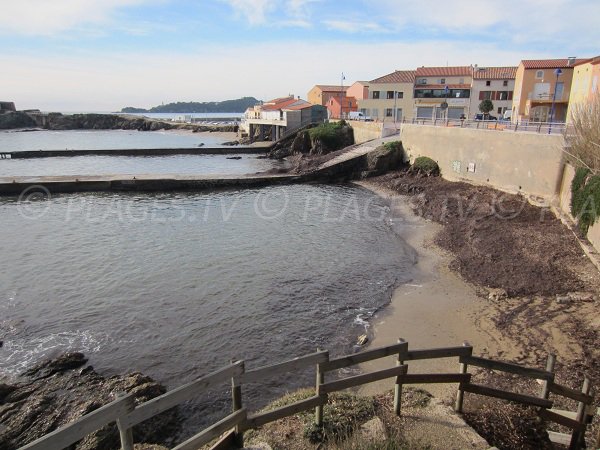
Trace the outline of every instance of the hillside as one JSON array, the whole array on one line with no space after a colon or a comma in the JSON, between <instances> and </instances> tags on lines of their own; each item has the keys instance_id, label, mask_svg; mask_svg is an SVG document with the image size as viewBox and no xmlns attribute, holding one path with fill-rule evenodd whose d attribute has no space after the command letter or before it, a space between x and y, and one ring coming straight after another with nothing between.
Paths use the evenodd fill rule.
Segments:
<instances>
[{"instance_id":1,"label":"hillside","mask_svg":"<svg viewBox=\"0 0 600 450\"><path fill-rule=\"evenodd\" d=\"M221 112L232 113L243 113L249 107L256 105L260 101L253 97L243 97L243 98L218 102L175 102L161 105L146 109L134 107L126 107L121 110L122 113L211 113Z\"/></svg>"}]
</instances>

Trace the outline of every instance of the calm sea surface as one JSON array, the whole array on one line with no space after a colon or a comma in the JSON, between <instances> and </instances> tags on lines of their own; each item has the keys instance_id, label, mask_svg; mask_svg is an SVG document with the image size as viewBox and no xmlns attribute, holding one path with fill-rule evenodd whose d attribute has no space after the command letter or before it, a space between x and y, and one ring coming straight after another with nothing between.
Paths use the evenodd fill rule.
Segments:
<instances>
[{"instance_id":1,"label":"calm sea surface","mask_svg":"<svg viewBox=\"0 0 600 450\"><path fill-rule=\"evenodd\" d=\"M37 159L0 159L0 177L21 176L94 175L130 174L245 174L265 171L276 167L283 167L284 163L263 159L259 159L254 155L209 155L205 156L183 155L152 157L99 156L65 157ZM223 141L235 139L234 133L199 133L168 131L164 132L144 132L120 130L119 131L46 131L24 132L0 132L0 152L5 151L74 149L110 149L183 148L193 148L202 143L207 147L220 147ZM241 156L241 159L227 159L234 156Z\"/></svg>"},{"instance_id":2,"label":"calm sea surface","mask_svg":"<svg viewBox=\"0 0 600 450\"><path fill-rule=\"evenodd\" d=\"M84 352L98 371L109 376L138 370L173 388L227 364L232 358L245 359L247 368L269 364L325 348L338 355L355 350L356 337L366 331L371 315L389 302L391 288L410 279L416 254L390 229L387 204L369 191L346 185L292 185L243 190L149 194L91 194L63 195L21 203L16 198L0 197L0 340L0 379L11 380L34 363L68 350ZM288 390L314 383L314 368L297 375L282 376L248 388L243 392L251 407L258 407ZM184 407L187 435L201 425L226 414L229 393L225 387Z\"/></svg>"}]
</instances>

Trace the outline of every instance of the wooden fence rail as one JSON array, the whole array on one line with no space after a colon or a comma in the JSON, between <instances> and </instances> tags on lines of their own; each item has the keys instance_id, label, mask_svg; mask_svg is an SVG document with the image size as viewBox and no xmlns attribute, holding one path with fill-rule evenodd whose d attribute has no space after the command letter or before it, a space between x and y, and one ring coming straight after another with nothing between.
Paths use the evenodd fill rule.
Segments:
<instances>
[{"instance_id":1,"label":"wooden fence rail","mask_svg":"<svg viewBox=\"0 0 600 450\"><path fill-rule=\"evenodd\" d=\"M573 429L572 435L550 432L554 442L566 443L570 449L582 448L586 428L593 414L591 407L594 401L589 380L585 380L582 390L578 391L555 383L554 365L555 357L550 355L545 370L473 356L473 348L468 343L455 347L409 350L407 342L399 338L398 343L332 359L328 351L318 350L314 353L275 364L247 370L244 361L234 361L229 365L135 407L133 395L125 395L70 424L24 446L20 450L59 450L74 444L89 434L113 422L118 425L122 450L133 450L133 427L206 391L227 382L231 383L232 413L174 448L174 450L189 450L196 449L212 441L224 433L229 432L227 441L243 445L243 432L304 411L315 409L315 424L323 426L323 408L327 402L329 393L377 381L394 378L394 412L400 415L402 386L410 384L458 383L455 411L462 412L464 393L478 394L537 407L541 418ZM315 396L269 411L251 414L243 407L242 388L244 384L257 383L280 374L299 371L316 366ZM543 388L539 397L472 383L472 374L468 372L469 365L535 379L543 380ZM460 365L458 373L408 373L408 361L424 360L457 357ZM327 373L369 361L395 356L395 367L325 381ZM549 397L550 393L579 401L578 411L574 412L552 409L553 402Z\"/></svg>"}]
</instances>

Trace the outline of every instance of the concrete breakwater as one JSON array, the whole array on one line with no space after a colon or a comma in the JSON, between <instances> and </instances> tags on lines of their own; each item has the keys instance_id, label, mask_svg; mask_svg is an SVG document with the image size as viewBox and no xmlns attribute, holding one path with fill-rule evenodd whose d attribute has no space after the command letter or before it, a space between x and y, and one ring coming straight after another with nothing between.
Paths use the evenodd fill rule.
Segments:
<instances>
[{"instance_id":1,"label":"concrete breakwater","mask_svg":"<svg viewBox=\"0 0 600 450\"><path fill-rule=\"evenodd\" d=\"M28 159L54 157L97 156L147 156L184 155L215 155L238 154L266 154L270 148L264 147L236 146L231 146L227 147L168 148L136 149L101 149L58 150L4 151L0 152L0 158L5 159Z\"/></svg>"},{"instance_id":2,"label":"concrete breakwater","mask_svg":"<svg viewBox=\"0 0 600 450\"><path fill-rule=\"evenodd\" d=\"M381 172L397 167L401 160L400 149L390 150L380 146L383 142L392 139L388 138L384 140L378 140L354 147L306 173L301 174L287 173L262 173L243 175L193 175L159 174L91 176L0 177L0 195L12 196L16 195L25 196L38 192L42 194L105 191L147 191L201 190L225 188L258 187L270 185L312 182L346 181Z\"/></svg>"}]
</instances>

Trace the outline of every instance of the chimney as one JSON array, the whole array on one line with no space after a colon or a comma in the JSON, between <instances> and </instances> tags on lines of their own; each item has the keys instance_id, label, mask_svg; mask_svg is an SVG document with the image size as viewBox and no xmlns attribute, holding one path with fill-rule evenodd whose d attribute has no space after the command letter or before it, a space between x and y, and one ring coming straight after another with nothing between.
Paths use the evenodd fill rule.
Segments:
<instances>
[{"instance_id":1,"label":"chimney","mask_svg":"<svg viewBox=\"0 0 600 450\"><path fill-rule=\"evenodd\" d=\"M567 59L567 64L569 67L574 65L576 61L576 57L574 56L569 56Z\"/></svg>"}]
</instances>

